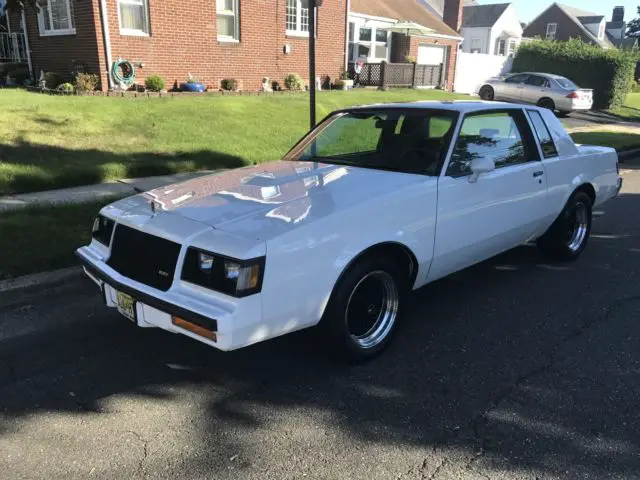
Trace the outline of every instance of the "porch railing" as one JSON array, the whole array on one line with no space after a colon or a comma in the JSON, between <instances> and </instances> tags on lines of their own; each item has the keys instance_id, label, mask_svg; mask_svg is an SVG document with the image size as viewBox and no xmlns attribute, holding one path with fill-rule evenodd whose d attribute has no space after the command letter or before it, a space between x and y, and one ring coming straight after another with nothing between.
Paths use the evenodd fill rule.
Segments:
<instances>
[{"instance_id":1,"label":"porch railing","mask_svg":"<svg viewBox=\"0 0 640 480\"><path fill-rule=\"evenodd\" d=\"M23 33L0 33L0 62L16 62L18 63L27 62L26 43Z\"/></svg>"},{"instance_id":2,"label":"porch railing","mask_svg":"<svg viewBox=\"0 0 640 480\"><path fill-rule=\"evenodd\" d=\"M437 65L424 65L404 63L367 63L363 65L359 74L355 74L355 64L349 64L349 73L355 79L356 84L364 86L391 87L433 87L440 86L443 82L443 64Z\"/></svg>"}]
</instances>

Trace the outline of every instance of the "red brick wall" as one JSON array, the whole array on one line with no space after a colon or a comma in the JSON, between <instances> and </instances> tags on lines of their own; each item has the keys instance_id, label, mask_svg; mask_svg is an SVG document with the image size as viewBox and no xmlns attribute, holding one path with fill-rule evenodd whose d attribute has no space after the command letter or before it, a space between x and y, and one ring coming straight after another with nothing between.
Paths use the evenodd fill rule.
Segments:
<instances>
[{"instance_id":1,"label":"red brick wall","mask_svg":"<svg viewBox=\"0 0 640 480\"><path fill-rule=\"evenodd\" d=\"M28 37L30 49L32 53L32 64L37 79L41 70L48 71L53 71L61 74L68 79L72 78L72 73L80 68L89 73L99 73L100 68L98 55L99 39L96 34L96 22L99 22L99 0L74 0L76 35L41 36L38 24L36 11L32 8L28 7L26 11Z\"/></svg>"},{"instance_id":2,"label":"red brick wall","mask_svg":"<svg viewBox=\"0 0 640 480\"><path fill-rule=\"evenodd\" d=\"M288 73L297 72L308 82L308 38L286 37L285 32L285 0L240 0L240 43L234 44L217 42L215 0L196 0L178 3L171 1L149 0L151 36L147 37L124 36L120 34L118 21L117 0L107 0L112 54L113 61L119 57L135 62L143 63L144 67L137 70L137 81L142 81L146 76L157 74L164 78L169 88L175 82L184 82L190 73L209 87L217 89L224 78L236 78L242 90L259 90L264 76L281 83ZM346 0L325 0L318 13L317 55L316 67L318 76L328 75L333 79L344 69L345 43ZM292 52L286 56L283 51L285 44L291 44Z\"/></svg>"},{"instance_id":3,"label":"red brick wall","mask_svg":"<svg viewBox=\"0 0 640 480\"><path fill-rule=\"evenodd\" d=\"M418 46L421 44L436 44L440 46L449 46L447 54L447 62L445 75L446 89L448 91L453 91L453 89L455 78L456 66L459 42L454 40L436 39L416 37L411 37L410 55L417 59L418 53Z\"/></svg>"}]
</instances>

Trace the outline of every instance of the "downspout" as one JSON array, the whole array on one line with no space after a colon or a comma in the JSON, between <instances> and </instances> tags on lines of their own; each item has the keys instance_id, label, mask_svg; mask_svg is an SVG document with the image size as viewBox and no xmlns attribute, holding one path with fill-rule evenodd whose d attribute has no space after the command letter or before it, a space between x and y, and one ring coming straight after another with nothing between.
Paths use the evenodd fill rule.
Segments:
<instances>
[{"instance_id":1,"label":"downspout","mask_svg":"<svg viewBox=\"0 0 640 480\"><path fill-rule=\"evenodd\" d=\"M113 86L113 82L111 76L111 66L112 62L110 40L107 11L106 0L100 0L100 5L101 21L104 45L108 84L110 90Z\"/></svg>"},{"instance_id":2,"label":"downspout","mask_svg":"<svg viewBox=\"0 0 640 480\"><path fill-rule=\"evenodd\" d=\"M346 10L345 33L345 42L344 49L345 53L344 58L345 58L344 71L348 71L349 65L348 51L349 39L349 17L351 0L346 0Z\"/></svg>"},{"instance_id":3,"label":"downspout","mask_svg":"<svg viewBox=\"0 0 640 480\"><path fill-rule=\"evenodd\" d=\"M35 80L35 76L33 70L32 64L31 53L29 43L26 18L24 7L21 12L21 23L22 23L21 27L23 31L24 38L25 44L25 48L27 57L28 67L31 77ZM10 23L10 19L9 20Z\"/></svg>"}]
</instances>

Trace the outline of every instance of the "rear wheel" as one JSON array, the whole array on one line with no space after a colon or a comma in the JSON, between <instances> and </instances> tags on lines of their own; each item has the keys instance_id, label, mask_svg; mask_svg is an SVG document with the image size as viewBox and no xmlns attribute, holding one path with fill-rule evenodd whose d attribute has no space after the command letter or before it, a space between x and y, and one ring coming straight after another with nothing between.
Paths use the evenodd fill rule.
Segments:
<instances>
[{"instance_id":1,"label":"rear wheel","mask_svg":"<svg viewBox=\"0 0 640 480\"><path fill-rule=\"evenodd\" d=\"M543 98L538 101L537 106L553 111L555 111L555 103L549 98Z\"/></svg>"},{"instance_id":2,"label":"rear wheel","mask_svg":"<svg viewBox=\"0 0 640 480\"><path fill-rule=\"evenodd\" d=\"M482 100L489 101L493 101L495 97L495 93L493 88L491 86L485 85L480 89L479 94L479 95Z\"/></svg>"},{"instance_id":3,"label":"rear wheel","mask_svg":"<svg viewBox=\"0 0 640 480\"><path fill-rule=\"evenodd\" d=\"M321 322L331 350L337 349L337 353L344 359L350 362L359 362L368 360L380 354L390 343L398 323L409 288L408 279L394 262L385 258L368 257L361 260L347 271L339 281L334 290Z\"/></svg>"},{"instance_id":4,"label":"rear wheel","mask_svg":"<svg viewBox=\"0 0 640 480\"><path fill-rule=\"evenodd\" d=\"M561 214L550 228L537 242L538 248L555 259L567 261L577 259L585 249L590 235L592 223L592 200L584 191L578 191L572 195Z\"/></svg>"}]
</instances>

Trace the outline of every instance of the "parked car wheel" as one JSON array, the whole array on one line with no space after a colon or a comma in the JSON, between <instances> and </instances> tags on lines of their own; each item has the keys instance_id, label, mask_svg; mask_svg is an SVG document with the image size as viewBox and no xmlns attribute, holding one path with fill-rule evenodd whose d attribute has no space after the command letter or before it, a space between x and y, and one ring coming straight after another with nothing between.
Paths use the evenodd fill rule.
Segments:
<instances>
[{"instance_id":1,"label":"parked car wheel","mask_svg":"<svg viewBox=\"0 0 640 480\"><path fill-rule=\"evenodd\" d=\"M543 98L538 101L537 106L553 111L555 111L555 104L553 100L549 98Z\"/></svg>"},{"instance_id":2,"label":"parked car wheel","mask_svg":"<svg viewBox=\"0 0 640 480\"><path fill-rule=\"evenodd\" d=\"M321 322L321 326L329 341L328 347L332 351L337 351L343 360L354 363L369 360L381 353L390 343L397 326L409 288L408 279L400 267L391 260L384 258L368 257L357 263L346 272L339 281L334 290Z\"/></svg>"},{"instance_id":3,"label":"parked car wheel","mask_svg":"<svg viewBox=\"0 0 640 480\"><path fill-rule=\"evenodd\" d=\"M556 259L568 261L577 259L586 247L590 235L592 223L592 200L584 191L577 191L568 201L562 213L546 233L538 239L537 244L542 251Z\"/></svg>"},{"instance_id":4,"label":"parked car wheel","mask_svg":"<svg viewBox=\"0 0 640 480\"><path fill-rule=\"evenodd\" d=\"M485 85L480 89L479 94L479 95L482 100L489 101L493 101L495 97L495 93L493 88L491 86Z\"/></svg>"}]
</instances>

